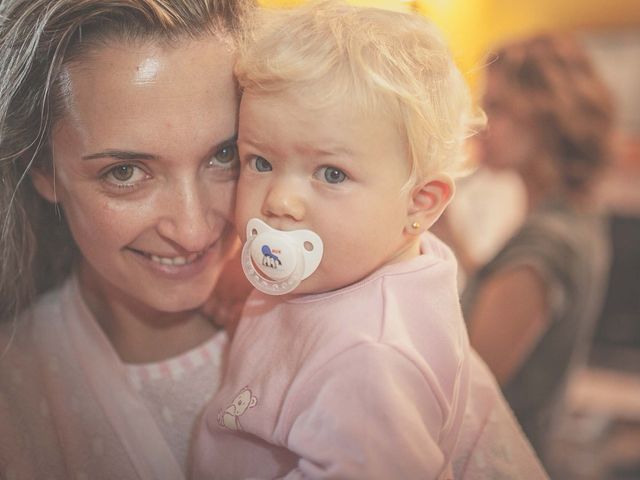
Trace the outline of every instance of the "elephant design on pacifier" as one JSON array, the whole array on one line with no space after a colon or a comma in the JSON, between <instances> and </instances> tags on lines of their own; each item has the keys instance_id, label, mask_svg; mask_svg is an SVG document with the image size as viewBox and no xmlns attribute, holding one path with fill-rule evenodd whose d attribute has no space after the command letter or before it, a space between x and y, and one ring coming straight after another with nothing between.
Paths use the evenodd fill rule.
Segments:
<instances>
[{"instance_id":1,"label":"elephant design on pacifier","mask_svg":"<svg viewBox=\"0 0 640 480\"><path fill-rule=\"evenodd\" d=\"M262 265L272 268L277 269L277 267L282 265L282 262L276 254L272 250L268 245L263 245L261 249L263 256L262 261Z\"/></svg>"}]
</instances>

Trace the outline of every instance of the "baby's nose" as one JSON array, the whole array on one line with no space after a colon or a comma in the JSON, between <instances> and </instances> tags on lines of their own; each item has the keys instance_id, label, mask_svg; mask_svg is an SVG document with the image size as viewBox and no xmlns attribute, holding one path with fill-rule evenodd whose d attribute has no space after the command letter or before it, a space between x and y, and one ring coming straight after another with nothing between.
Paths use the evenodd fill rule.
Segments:
<instances>
[{"instance_id":1,"label":"baby's nose","mask_svg":"<svg viewBox=\"0 0 640 480\"><path fill-rule=\"evenodd\" d=\"M297 222L303 220L305 213L305 203L304 196L299 185L294 181L277 181L272 186L268 193L263 206L263 214L268 217L286 217Z\"/></svg>"}]
</instances>

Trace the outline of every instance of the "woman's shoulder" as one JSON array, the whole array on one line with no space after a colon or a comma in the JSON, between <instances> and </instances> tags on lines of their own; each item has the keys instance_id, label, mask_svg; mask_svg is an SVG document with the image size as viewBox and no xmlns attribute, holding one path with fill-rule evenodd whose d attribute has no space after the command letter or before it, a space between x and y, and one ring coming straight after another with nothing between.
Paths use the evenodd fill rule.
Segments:
<instances>
[{"instance_id":1,"label":"woman's shoulder","mask_svg":"<svg viewBox=\"0 0 640 480\"><path fill-rule=\"evenodd\" d=\"M532 263L551 271L564 270L566 275L571 275L571 271L601 258L605 258L607 254L607 226L606 217L598 214L583 214L565 206L554 206L540 209L530 215L516 233L487 265L484 270L501 269L513 264Z\"/></svg>"},{"instance_id":2,"label":"woman's shoulder","mask_svg":"<svg viewBox=\"0 0 640 480\"><path fill-rule=\"evenodd\" d=\"M575 245L588 244L607 235L608 225L608 218L605 212L586 206L578 206L558 201L554 202L550 201L533 211L526 219L520 233L550 238L551 241L568 243Z\"/></svg>"},{"instance_id":3,"label":"woman's shoulder","mask_svg":"<svg viewBox=\"0 0 640 480\"><path fill-rule=\"evenodd\" d=\"M59 432L55 427L60 416L54 413L58 395L63 394L63 406L77 391L76 384L71 384L73 388L67 386L66 379L73 376L79 367L78 361L68 362L64 352L68 350L66 329L61 328L63 311L61 307L65 294L65 287L61 286L36 298L35 302L19 315L0 324L0 431L7 441L0 440L0 478L5 471L22 472L17 474L19 478L41 478L34 472L64 471Z\"/></svg>"},{"instance_id":4,"label":"woman's shoulder","mask_svg":"<svg viewBox=\"0 0 640 480\"><path fill-rule=\"evenodd\" d=\"M62 318L62 306L63 300L68 293L70 279L68 281L54 289L42 294L36 298L33 304L12 318L3 319L0 323L0 364L5 364L17 356L32 355L37 343L33 341L38 338L37 330L43 325L49 328L56 328Z\"/></svg>"}]
</instances>

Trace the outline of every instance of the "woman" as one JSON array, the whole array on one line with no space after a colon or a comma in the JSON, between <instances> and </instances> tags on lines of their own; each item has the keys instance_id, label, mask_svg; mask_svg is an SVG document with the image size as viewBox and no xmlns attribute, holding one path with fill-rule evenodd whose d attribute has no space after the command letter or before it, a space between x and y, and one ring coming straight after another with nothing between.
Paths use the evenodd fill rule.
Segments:
<instances>
[{"instance_id":1,"label":"woman","mask_svg":"<svg viewBox=\"0 0 640 480\"><path fill-rule=\"evenodd\" d=\"M231 219L237 169L235 145L238 97L232 71L235 42L241 33L242 20L251 7L249 0L4 0L0 5L0 209L1 241L0 308L4 321L0 334L0 476L8 478L184 478L192 427L200 410L217 385L220 351L226 339L199 309L211 293L235 241Z\"/></svg>"},{"instance_id":2,"label":"woman","mask_svg":"<svg viewBox=\"0 0 640 480\"><path fill-rule=\"evenodd\" d=\"M479 138L479 152L482 163L492 168L514 170L521 178L526 190L528 210L524 225L494 258L471 278L462 298L472 344L497 377L507 398L534 447L544 457L543 447L571 367L584 353L605 286L608 255L606 228L592 201L591 190L606 162L612 125L612 111L609 95L575 40L567 36L543 35L507 45L499 50L487 68L483 102L488 118L488 131Z\"/></svg>"}]
</instances>

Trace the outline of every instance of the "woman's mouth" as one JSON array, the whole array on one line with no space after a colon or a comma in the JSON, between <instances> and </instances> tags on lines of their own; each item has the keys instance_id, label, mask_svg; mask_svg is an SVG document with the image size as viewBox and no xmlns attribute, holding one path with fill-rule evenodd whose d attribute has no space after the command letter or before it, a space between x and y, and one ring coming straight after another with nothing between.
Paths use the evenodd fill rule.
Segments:
<instances>
[{"instance_id":1,"label":"woman's mouth","mask_svg":"<svg viewBox=\"0 0 640 480\"><path fill-rule=\"evenodd\" d=\"M164 265L182 266L193 263L195 261L204 254L207 250L203 250L203 251L195 253L190 254L185 256L178 256L168 257L151 254L140 252L141 253L154 262Z\"/></svg>"},{"instance_id":2,"label":"woman's mouth","mask_svg":"<svg viewBox=\"0 0 640 480\"><path fill-rule=\"evenodd\" d=\"M210 262L207 260L211 255L207 255L216 249L211 248L213 245L203 250L183 255L158 255L160 254L129 248L128 250L135 254L136 257L158 274L172 278L183 279L199 274L205 269Z\"/></svg>"}]
</instances>

